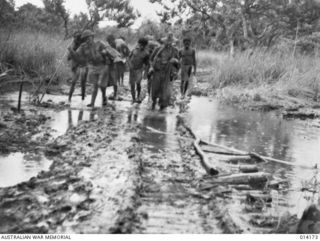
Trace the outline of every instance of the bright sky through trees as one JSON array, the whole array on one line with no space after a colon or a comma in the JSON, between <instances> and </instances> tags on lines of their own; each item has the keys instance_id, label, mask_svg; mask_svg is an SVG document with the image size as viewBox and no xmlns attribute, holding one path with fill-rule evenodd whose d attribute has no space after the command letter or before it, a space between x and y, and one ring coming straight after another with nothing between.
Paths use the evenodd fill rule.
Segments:
<instances>
[{"instance_id":1,"label":"bright sky through trees","mask_svg":"<svg viewBox=\"0 0 320 241\"><path fill-rule=\"evenodd\" d=\"M147 0L131 0L131 4L140 12L141 16L140 18L136 20L136 22L133 26L133 28L139 27L141 23L144 19L147 19L158 20L159 18L156 13L157 10L159 10L160 6L156 4L152 4ZM71 15L77 14L81 12L87 12L87 8L86 1L84 0L66 0L66 7L68 11L70 11ZM30 3L40 7L44 7L43 6L42 0L15 0L16 6L19 7L24 4L26 3ZM105 21L102 25L106 25L111 22Z\"/></svg>"}]
</instances>

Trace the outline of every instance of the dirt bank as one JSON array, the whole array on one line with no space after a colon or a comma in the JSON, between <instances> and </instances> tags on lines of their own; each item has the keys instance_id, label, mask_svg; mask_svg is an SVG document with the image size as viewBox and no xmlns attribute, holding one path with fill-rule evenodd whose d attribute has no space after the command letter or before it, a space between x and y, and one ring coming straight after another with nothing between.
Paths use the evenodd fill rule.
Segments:
<instances>
[{"instance_id":1,"label":"dirt bank","mask_svg":"<svg viewBox=\"0 0 320 241\"><path fill-rule=\"evenodd\" d=\"M267 87L241 86L230 86L214 88L213 89L210 78L211 73L203 70L198 73L196 87L192 90L192 94L198 96L208 96L217 98L224 103L248 110L263 111L277 111L285 118L304 119L318 119L320 116L320 102L314 98L314 94L306 90L301 90L297 91L293 90L287 92L279 91L275 87L267 89Z\"/></svg>"}]
</instances>

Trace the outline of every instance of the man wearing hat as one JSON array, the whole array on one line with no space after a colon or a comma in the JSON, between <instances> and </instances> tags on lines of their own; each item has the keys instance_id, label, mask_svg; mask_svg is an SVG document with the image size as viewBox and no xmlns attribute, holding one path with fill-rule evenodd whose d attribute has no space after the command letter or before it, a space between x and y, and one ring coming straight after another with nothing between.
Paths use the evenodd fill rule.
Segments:
<instances>
[{"instance_id":1,"label":"man wearing hat","mask_svg":"<svg viewBox=\"0 0 320 241\"><path fill-rule=\"evenodd\" d=\"M149 66L149 52L147 48L148 42L149 41L145 38L140 38L138 41L138 46L130 53L129 58L128 65L129 63L129 80L131 89L132 101L133 102L140 102L141 84L141 83L143 76L143 72L145 73L144 76L146 77ZM136 96L136 92L137 90L137 94Z\"/></svg>"},{"instance_id":2,"label":"man wearing hat","mask_svg":"<svg viewBox=\"0 0 320 241\"><path fill-rule=\"evenodd\" d=\"M191 43L191 39L190 37L186 37L183 39L183 43L184 47L179 51L179 56L181 67L181 84L180 88L182 99L185 95L189 85L190 78L192 73L195 75L197 66L196 62L196 58L195 49L194 49L190 47Z\"/></svg>"},{"instance_id":3,"label":"man wearing hat","mask_svg":"<svg viewBox=\"0 0 320 241\"><path fill-rule=\"evenodd\" d=\"M72 76L72 80L69 93L68 101L71 102L71 99L75 89L76 82L80 79L82 100L84 100L85 96L86 81L87 73L87 65L86 61L76 61L76 60L72 58L70 52L67 58L69 62L70 60L71 66ZM83 42L83 40L80 32L76 32L73 36L73 40L72 45L71 47L73 51L76 51L80 46Z\"/></svg>"},{"instance_id":4,"label":"man wearing hat","mask_svg":"<svg viewBox=\"0 0 320 241\"><path fill-rule=\"evenodd\" d=\"M93 83L94 87L91 102L87 107L94 107L96 97L98 91L98 87L100 87L102 94L103 101L103 105L107 104L106 92L106 88L110 77L109 67L114 59L120 56L120 55L116 50L112 50L105 44L100 41L94 41L94 33L89 30L85 30L82 35L84 42L76 52L71 49L69 49L71 55L78 59L86 59L88 63L88 80Z\"/></svg>"},{"instance_id":5,"label":"man wearing hat","mask_svg":"<svg viewBox=\"0 0 320 241\"><path fill-rule=\"evenodd\" d=\"M169 33L167 37L162 40L164 44L160 47L156 49L152 55L151 67L149 72L153 73L153 77L151 85L152 105L152 109L154 109L158 101L161 110L169 106L171 98L171 92L172 86L171 82L174 78L179 67L178 62L178 51L173 45L175 39L172 33Z\"/></svg>"}]
</instances>

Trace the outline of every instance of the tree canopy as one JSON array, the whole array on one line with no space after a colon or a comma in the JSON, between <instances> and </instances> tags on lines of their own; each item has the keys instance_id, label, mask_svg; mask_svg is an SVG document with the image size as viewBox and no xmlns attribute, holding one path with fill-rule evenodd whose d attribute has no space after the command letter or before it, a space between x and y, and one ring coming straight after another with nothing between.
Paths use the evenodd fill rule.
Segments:
<instances>
[{"instance_id":1,"label":"tree canopy","mask_svg":"<svg viewBox=\"0 0 320 241\"><path fill-rule=\"evenodd\" d=\"M138 12L134 10L134 9L130 4L130 0L85 0L88 6L90 18L90 22L92 27L96 25L103 20L116 21L118 28L125 27L129 27L135 22L136 18L140 16Z\"/></svg>"},{"instance_id":2,"label":"tree canopy","mask_svg":"<svg viewBox=\"0 0 320 241\"><path fill-rule=\"evenodd\" d=\"M234 44L257 46L271 46L278 38L293 38L310 34L319 30L320 6L318 1L312 0L209 0L149 0L153 3L159 3L164 7L162 12L159 13L163 21L170 21L175 18L177 18L184 22L185 32L194 33L208 43L225 45L224 44L229 43L232 49Z\"/></svg>"}]
</instances>

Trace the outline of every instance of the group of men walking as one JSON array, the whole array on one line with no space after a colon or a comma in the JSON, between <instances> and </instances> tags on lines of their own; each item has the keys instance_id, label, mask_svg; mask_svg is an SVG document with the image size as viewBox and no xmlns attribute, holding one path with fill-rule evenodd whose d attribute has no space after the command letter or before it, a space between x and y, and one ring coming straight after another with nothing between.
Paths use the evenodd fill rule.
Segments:
<instances>
[{"instance_id":1,"label":"group of men walking","mask_svg":"<svg viewBox=\"0 0 320 241\"><path fill-rule=\"evenodd\" d=\"M77 80L81 82L81 90L82 100L84 100L87 81L93 83L93 91L90 104L87 107L94 107L99 88L102 94L102 104L107 105L108 100L106 94L106 88L110 86L114 87L114 94L113 99L117 98L118 85L123 85L124 74L127 64L129 71L129 81L131 92L132 102L141 102L141 83L143 79L147 79L148 87L147 91L152 101L152 110L158 104L160 109L164 109L171 104L172 83L177 77L179 69L181 69L181 87L180 85L181 96L184 97L188 88L191 76L196 74L197 67L195 50L191 46L191 38L187 37L183 38L183 48L179 50L174 46L177 42L172 33L156 42L151 35L139 39L136 47L131 52L123 39L117 39L112 35L107 36L106 42L98 41L94 41L94 33L89 30L85 30L82 34L75 34L73 44L68 48L69 52L68 58L71 62L71 68L73 75L69 95L69 102L71 100Z\"/></svg>"}]
</instances>

